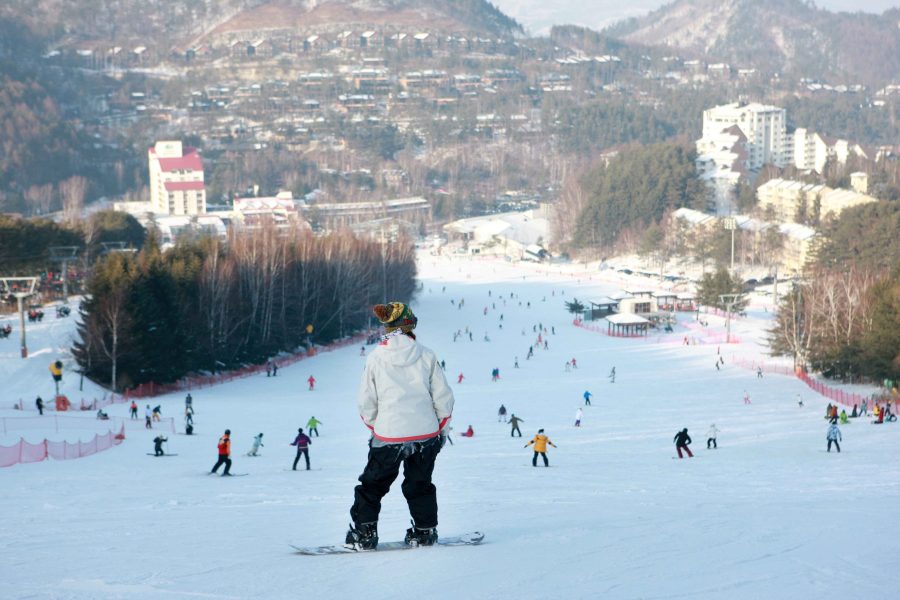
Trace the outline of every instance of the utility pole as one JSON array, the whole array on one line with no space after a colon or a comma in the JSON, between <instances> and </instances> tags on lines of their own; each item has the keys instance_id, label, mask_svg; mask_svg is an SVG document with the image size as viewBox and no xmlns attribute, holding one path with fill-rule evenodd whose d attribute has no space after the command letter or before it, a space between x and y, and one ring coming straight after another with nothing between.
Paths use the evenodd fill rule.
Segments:
<instances>
[{"instance_id":1,"label":"utility pole","mask_svg":"<svg viewBox=\"0 0 900 600\"><path fill-rule=\"evenodd\" d=\"M773 295L774 308L777 310L778 304L778 266L779 265L775 264L774 269Z\"/></svg>"},{"instance_id":2,"label":"utility pole","mask_svg":"<svg viewBox=\"0 0 900 600\"><path fill-rule=\"evenodd\" d=\"M68 304L68 263L76 258L80 248L73 246L54 246L48 248L51 254L50 258L51 262L62 263L63 300L63 304Z\"/></svg>"},{"instance_id":3,"label":"utility pole","mask_svg":"<svg viewBox=\"0 0 900 600\"><path fill-rule=\"evenodd\" d=\"M39 277L8 277L6 278L0 278L0 283L7 293L13 295L17 300L17 304L20 320L20 330L21 358L28 358L28 353L26 341L26 331L24 305L24 299L34 294L35 288Z\"/></svg>"},{"instance_id":4,"label":"utility pole","mask_svg":"<svg viewBox=\"0 0 900 600\"><path fill-rule=\"evenodd\" d=\"M728 217L723 220L724 229L731 231L731 270L732 276L734 273L734 232L737 227L737 223L735 217Z\"/></svg>"}]
</instances>

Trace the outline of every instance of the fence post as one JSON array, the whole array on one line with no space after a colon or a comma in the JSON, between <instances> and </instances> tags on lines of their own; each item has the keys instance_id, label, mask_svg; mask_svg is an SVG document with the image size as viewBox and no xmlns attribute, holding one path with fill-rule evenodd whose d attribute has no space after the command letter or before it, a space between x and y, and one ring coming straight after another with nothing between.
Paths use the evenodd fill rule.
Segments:
<instances>
[{"instance_id":1,"label":"fence post","mask_svg":"<svg viewBox=\"0 0 900 600\"><path fill-rule=\"evenodd\" d=\"M46 438L43 440L44 452L44 460L49 459L49 442Z\"/></svg>"},{"instance_id":2,"label":"fence post","mask_svg":"<svg viewBox=\"0 0 900 600\"><path fill-rule=\"evenodd\" d=\"M56 415L54 415L55 428L55 432L57 433L59 432L58 423L58 416Z\"/></svg>"}]
</instances>

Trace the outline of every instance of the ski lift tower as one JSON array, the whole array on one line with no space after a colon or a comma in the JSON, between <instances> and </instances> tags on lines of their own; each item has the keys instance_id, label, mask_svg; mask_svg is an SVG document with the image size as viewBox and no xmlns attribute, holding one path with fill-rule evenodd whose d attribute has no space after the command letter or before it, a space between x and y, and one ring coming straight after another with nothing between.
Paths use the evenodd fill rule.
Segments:
<instances>
[{"instance_id":1,"label":"ski lift tower","mask_svg":"<svg viewBox=\"0 0 900 600\"><path fill-rule=\"evenodd\" d=\"M127 246L127 242L123 241L108 241L106 242L101 242L103 249L103 254L107 254L115 252L123 252L128 250Z\"/></svg>"},{"instance_id":2,"label":"ski lift tower","mask_svg":"<svg viewBox=\"0 0 900 600\"><path fill-rule=\"evenodd\" d=\"M21 358L28 358L28 352L26 342L26 331L24 305L24 299L33 295L39 278L37 277L0 277L0 287L8 293L16 297L20 319Z\"/></svg>"},{"instance_id":3,"label":"ski lift tower","mask_svg":"<svg viewBox=\"0 0 900 600\"><path fill-rule=\"evenodd\" d=\"M730 334L730 327L731 317L733 310L736 305L740 304L743 299L744 294L719 294L719 300L725 305L726 311L726 343L731 343Z\"/></svg>"},{"instance_id":4,"label":"ski lift tower","mask_svg":"<svg viewBox=\"0 0 900 600\"><path fill-rule=\"evenodd\" d=\"M80 249L75 246L54 246L48 248L50 252L50 261L62 264L63 303L68 305L68 266L69 262L75 260Z\"/></svg>"}]
</instances>

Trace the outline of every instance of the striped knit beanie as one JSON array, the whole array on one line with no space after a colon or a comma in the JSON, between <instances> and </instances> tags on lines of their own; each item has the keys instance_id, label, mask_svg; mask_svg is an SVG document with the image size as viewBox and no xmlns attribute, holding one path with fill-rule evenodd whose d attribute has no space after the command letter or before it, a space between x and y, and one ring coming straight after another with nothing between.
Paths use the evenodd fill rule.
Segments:
<instances>
[{"instance_id":1,"label":"striped knit beanie","mask_svg":"<svg viewBox=\"0 0 900 600\"><path fill-rule=\"evenodd\" d=\"M378 304L373 307L373 311L375 315L384 326L386 332L389 333L397 329L402 330L405 334L410 332L417 326L417 319L410 308L402 302L391 302L387 304Z\"/></svg>"}]
</instances>

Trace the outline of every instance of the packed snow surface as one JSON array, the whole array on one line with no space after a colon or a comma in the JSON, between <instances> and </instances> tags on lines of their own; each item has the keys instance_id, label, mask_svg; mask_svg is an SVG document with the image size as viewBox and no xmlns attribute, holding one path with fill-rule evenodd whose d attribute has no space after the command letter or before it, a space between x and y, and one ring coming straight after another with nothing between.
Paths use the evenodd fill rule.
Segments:
<instances>
[{"instance_id":1,"label":"packed snow surface","mask_svg":"<svg viewBox=\"0 0 900 600\"><path fill-rule=\"evenodd\" d=\"M683 312L674 333L625 340L574 327L563 301L611 296L624 288L656 287L649 279L622 279L580 266L520 265L423 255L419 266L423 288L413 306L419 319L418 338L446 361L446 375L456 395L453 442L440 453L435 472L441 534L485 531L483 546L317 557L293 555L289 544L316 546L343 542L356 478L365 466L368 434L356 411L356 394L363 363L358 346L320 355L279 370L277 377L257 376L193 392L197 436L168 435L169 458L148 457L156 431L129 423L124 444L93 456L69 461L48 461L0 469L0 597L5 598L396 598L822 598L897 598L894 575L900 565L894 509L900 501L900 429L897 424L873 425L864 417L842 427L842 453L826 453L825 400L796 379L736 366L736 358L765 360L764 332L771 319L771 299L755 298L746 317L732 322L739 344L705 343L724 333L724 319L710 315L705 328ZM0 343L6 446L19 439L85 440L109 428L88 413L75 414L93 423L85 429L16 430L12 403L22 397L32 417L34 396L53 397L48 364L59 357L67 363L62 390L74 401L102 396L103 390L86 381L82 392L66 351L74 335L74 318L56 319L49 310L45 322L29 327L30 359L18 358L17 333ZM397 482L383 505L379 531L383 541L401 540L410 518ZM313 415L323 422L311 448L313 471L291 472L293 435ZM233 472L250 475L230 479L206 475L216 458L216 441L226 427L233 431ZM550 468L531 467L532 451L523 447L540 427L559 448L549 448ZM182 429L183 393L141 401L156 405ZM696 458L675 461L674 434L687 426ZM509 425L497 421L500 404L523 419L523 438L511 438ZM706 450L706 433L713 422L720 430L717 450ZM254 434L265 433L260 457L246 458ZM547 329L548 350L536 345L538 323ZM126 404L108 408L113 417L127 417ZM585 408L581 428L573 427L577 407ZM592 392L592 406L584 407L584 391ZM471 423L474 438L458 436ZM578 367L566 372L565 363L574 357ZM310 374L317 380L314 392L307 389ZM726 363L716 371L717 351ZM684 335L700 343L684 346Z\"/></svg>"}]
</instances>

